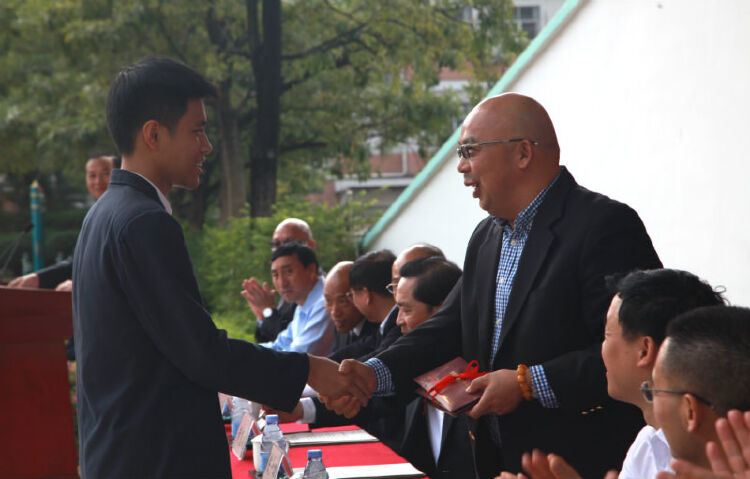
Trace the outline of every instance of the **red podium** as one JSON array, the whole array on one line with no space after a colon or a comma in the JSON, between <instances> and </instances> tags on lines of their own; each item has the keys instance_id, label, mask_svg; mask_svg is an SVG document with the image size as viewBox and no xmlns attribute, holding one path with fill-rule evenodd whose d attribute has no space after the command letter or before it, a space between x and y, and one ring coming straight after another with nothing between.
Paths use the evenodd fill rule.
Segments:
<instances>
[{"instance_id":1,"label":"red podium","mask_svg":"<svg viewBox=\"0 0 750 479\"><path fill-rule=\"evenodd\" d=\"M0 457L0 478L7 479L47 478L77 478L77 456L68 384L64 341L72 335L72 309L70 293L47 290L13 289L0 286Z\"/></svg>"}]
</instances>

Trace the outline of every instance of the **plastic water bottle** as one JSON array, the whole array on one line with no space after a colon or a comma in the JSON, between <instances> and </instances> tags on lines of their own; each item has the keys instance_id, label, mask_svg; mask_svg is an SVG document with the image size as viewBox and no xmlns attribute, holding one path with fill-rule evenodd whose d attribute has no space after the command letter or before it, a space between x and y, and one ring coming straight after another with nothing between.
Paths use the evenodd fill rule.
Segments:
<instances>
[{"instance_id":1,"label":"plastic water bottle","mask_svg":"<svg viewBox=\"0 0 750 479\"><path fill-rule=\"evenodd\" d=\"M318 448L313 450L308 450L307 454L308 458L303 474L302 479L327 479L329 477L322 460L322 451Z\"/></svg>"},{"instance_id":2,"label":"plastic water bottle","mask_svg":"<svg viewBox=\"0 0 750 479\"><path fill-rule=\"evenodd\" d=\"M266 424L263 430L260 448L260 453L261 463L259 472L261 473L265 470L265 466L273 445L275 442L284 451L286 451L286 441L278 425L278 415L266 415Z\"/></svg>"},{"instance_id":3,"label":"plastic water bottle","mask_svg":"<svg viewBox=\"0 0 750 479\"><path fill-rule=\"evenodd\" d=\"M232 397L231 421L232 429L232 437L236 436L237 429L243 417L244 411L250 411L250 405L248 400L242 398L236 397Z\"/></svg>"}]
</instances>

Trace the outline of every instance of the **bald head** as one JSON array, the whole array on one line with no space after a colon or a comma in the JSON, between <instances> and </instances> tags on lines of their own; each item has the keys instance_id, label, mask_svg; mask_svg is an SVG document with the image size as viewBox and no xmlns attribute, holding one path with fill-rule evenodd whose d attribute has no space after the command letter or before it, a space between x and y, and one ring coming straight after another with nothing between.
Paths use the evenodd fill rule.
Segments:
<instances>
[{"instance_id":1,"label":"bald head","mask_svg":"<svg viewBox=\"0 0 750 479\"><path fill-rule=\"evenodd\" d=\"M395 293L400 276L399 272L402 266L407 263L416 259L426 257L438 257L442 259L446 259L441 249L432 245L424 243L418 243L403 250L398 254L392 266L392 285Z\"/></svg>"},{"instance_id":2,"label":"bald head","mask_svg":"<svg viewBox=\"0 0 750 479\"><path fill-rule=\"evenodd\" d=\"M324 293L326 308L338 332L343 333L351 331L363 318L361 312L357 309L352 301L350 292L349 273L353 263L350 261L344 261L336 264L328 273L324 284Z\"/></svg>"},{"instance_id":3,"label":"bald head","mask_svg":"<svg viewBox=\"0 0 750 479\"><path fill-rule=\"evenodd\" d=\"M508 220L512 224L517 216L559 172L560 151L553 125L545 109L535 99L515 93L507 93L483 100L467 116L462 126L459 143L467 146L462 149L462 156L459 160L458 171L464 175L464 185L474 188L473 196L479 198L481 207L494 216Z\"/></svg>"},{"instance_id":4,"label":"bald head","mask_svg":"<svg viewBox=\"0 0 750 479\"><path fill-rule=\"evenodd\" d=\"M293 241L297 241L314 249L315 244L310 227L306 221L296 218L287 218L277 225L272 237L272 250L285 243Z\"/></svg>"},{"instance_id":5,"label":"bald head","mask_svg":"<svg viewBox=\"0 0 750 479\"><path fill-rule=\"evenodd\" d=\"M544 157L552 157L555 161L559 161L559 147L554 127L548 113L540 103L530 97L516 93L505 93L484 100L475 106L464 122L470 121L474 115L481 121L487 124L489 130L498 135L496 139L526 138L536 141L540 150L550 152ZM477 141L489 141L484 138Z\"/></svg>"}]
</instances>

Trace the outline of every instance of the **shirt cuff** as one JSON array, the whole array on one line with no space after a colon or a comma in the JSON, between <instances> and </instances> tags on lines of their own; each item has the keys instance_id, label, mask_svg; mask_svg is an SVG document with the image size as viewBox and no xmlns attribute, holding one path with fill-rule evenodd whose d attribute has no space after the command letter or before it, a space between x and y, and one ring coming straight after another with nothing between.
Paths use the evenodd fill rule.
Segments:
<instances>
[{"instance_id":1,"label":"shirt cuff","mask_svg":"<svg viewBox=\"0 0 750 479\"><path fill-rule=\"evenodd\" d=\"M395 392L395 388L393 384L390 370L382 361L376 358L371 358L364 363L374 370L376 378L376 388L373 394L380 396L390 395Z\"/></svg>"},{"instance_id":2,"label":"shirt cuff","mask_svg":"<svg viewBox=\"0 0 750 479\"><path fill-rule=\"evenodd\" d=\"M309 424L316 422L316 410L315 405L311 397L304 397L299 400L303 410L303 415L302 419L297 421L297 423Z\"/></svg>"},{"instance_id":3,"label":"shirt cuff","mask_svg":"<svg viewBox=\"0 0 750 479\"><path fill-rule=\"evenodd\" d=\"M555 395L547 380L544 368L540 365L534 365L529 368L532 378L532 384L537 396L537 398L541 405L546 408L559 408L560 404Z\"/></svg>"}]
</instances>

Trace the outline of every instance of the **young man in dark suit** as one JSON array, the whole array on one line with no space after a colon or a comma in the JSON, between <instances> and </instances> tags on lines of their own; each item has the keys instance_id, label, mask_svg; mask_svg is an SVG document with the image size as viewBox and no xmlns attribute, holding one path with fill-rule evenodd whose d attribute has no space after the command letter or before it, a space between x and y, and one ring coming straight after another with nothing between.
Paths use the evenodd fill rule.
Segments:
<instances>
[{"instance_id":1,"label":"young man in dark suit","mask_svg":"<svg viewBox=\"0 0 750 479\"><path fill-rule=\"evenodd\" d=\"M113 171L108 192L93 206L84 221L74 255L73 276L73 302L78 381L78 409L81 478L88 479L104 477L161 478L231 478L225 430L221 420L217 395L219 391L291 410L307 381L319 391L335 396L350 388L335 372L337 365L328 359L296 353L282 353L227 337L226 332L217 329L203 305L180 225L171 215L167 194L174 185L190 189L198 186L202 165L212 147L206 135L206 116L203 99L215 95L214 87L189 67L171 59L150 57L123 69L113 81L107 100L108 127L122 158L122 169Z\"/></svg>"},{"instance_id":2,"label":"young man in dark suit","mask_svg":"<svg viewBox=\"0 0 750 479\"><path fill-rule=\"evenodd\" d=\"M552 122L543 107L532 98L510 93L483 100L465 119L460 135L458 169L480 206L491 215L477 226L467 246L463 278L431 320L415 329L367 364L345 361L341 370L365 378L376 393L410 390L413 377L459 356L479 362L481 370L491 373L474 380L468 389L482 396L468 415L473 418L474 453L479 477L491 477L502 469L519 472L521 453L534 447L563 455L586 477L602 477L607 469L620 465L629 444L643 423L638 409L609 399L600 349L604 321L610 297L605 285L605 276L638 268L654 268L662 266L640 219L631 208L579 186L568 171L559 164L560 151ZM349 415L354 402L343 399L329 404Z\"/></svg>"}]
</instances>

